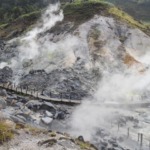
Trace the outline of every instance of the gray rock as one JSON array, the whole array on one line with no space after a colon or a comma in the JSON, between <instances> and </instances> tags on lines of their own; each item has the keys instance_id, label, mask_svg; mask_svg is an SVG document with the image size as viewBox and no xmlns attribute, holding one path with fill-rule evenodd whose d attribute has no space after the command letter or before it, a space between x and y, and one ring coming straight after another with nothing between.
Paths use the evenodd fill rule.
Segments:
<instances>
[{"instance_id":1,"label":"gray rock","mask_svg":"<svg viewBox=\"0 0 150 150\"><path fill-rule=\"evenodd\" d=\"M5 109L7 105L7 102L5 100L1 99L0 100L0 109L3 108L1 109Z\"/></svg>"},{"instance_id":2,"label":"gray rock","mask_svg":"<svg viewBox=\"0 0 150 150\"><path fill-rule=\"evenodd\" d=\"M7 92L5 91L7 90L2 89L4 90L0 90L0 96L8 96Z\"/></svg>"},{"instance_id":3,"label":"gray rock","mask_svg":"<svg viewBox=\"0 0 150 150\"><path fill-rule=\"evenodd\" d=\"M17 115L16 117L17 117L23 121L24 122L26 122L26 118L25 117L21 115Z\"/></svg>"},{"instance_id":4,"label":"gray rock","mask_svg":"<svg viewBox=\"0 0 150 150\"><path fill-rule=\"evenodd\" d=\"M15 105L19 107L20 109L23 105L23 103L19 102L18 101Z\"/></svg>"},{"instance_id":5,"label":"gray rock","mask_svg":"<svg viewBox=\"0 0 150 150\"><path fill-rule=\"evenodd\" d=\"M16 123L25 123L23 119L21 118L16 117L18 116L10 116L11 119Z\"/></svg>"},{"instance_id":6,"label":"gray rock","mask_svg":"<svg viewBox=\"0 0 150 150\"><path fill-rule=\"evenodd\" d=\"M40 108L40 109L49 111L55 114L56 112L56 108L52 103L48 102L43 102Z\"/></svg>"},{"instance_id":7,"label":"gray rock","mask_svg":"<svg viewBox=\"0 0 150 150\"><path fill-rule=\"evenodd\" d=\"M30 109L35 110L39 110L42 104L42 103L36 100L32 100L30 101L26 104L26 108L27 107Z\"/></svg>"},{"instance_id":8,"label":"gray rock","mask_svg":"<svg viewBox=\"0 0 150 150\"><path fill-rule=\"evenodd\" d=\"M52 119L53 115L51 112L47 111L45 111L45 113L47 117L51 117Z\"/></svg>"},{"instance_id":9,"label":"gray rock","mask_svg":"<svg viewBox=\"0 0 150 150\"><path fill-rule=\"evenodd\" d=\"M43 117L45 118L41 118L41 120L44 124L48 125L49 124L53 121L53 119L49 117Z\"/></svg>"},{"instance_id":10,"label":"gray rock","mask_svg":"<svg viewBox=\"0 0 150 150\"><path fill-rule=\"evenodd\" d=\"M25 59L24 61L23 59L23 67L25 68L31 66L33 63L31 59L27 60L29 59Z\"/></svg>"}]
</instances>

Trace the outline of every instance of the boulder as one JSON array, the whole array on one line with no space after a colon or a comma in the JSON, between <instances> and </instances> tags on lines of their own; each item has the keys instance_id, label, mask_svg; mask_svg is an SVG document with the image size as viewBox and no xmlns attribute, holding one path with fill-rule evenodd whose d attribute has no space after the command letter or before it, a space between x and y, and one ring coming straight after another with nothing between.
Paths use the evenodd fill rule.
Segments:
<instances>
[{"instance_id":1,"label":"boulder","mask_svg":"<svg viewBox=\"0 0 150 150\"><path fill-rule=\"evenodd\" d=\"M24 124L25 123L23 119L16 116L10 116L11 119L16 123L23 123Z\"/></svg>"},{"instance_id":2,"label":"boulder","mask_svg":"<svg viewBox=\"0 0 150 150\"><path fill-rule=\"evenodd\" d=\"M6 97L7 95L7 94L6 90L2 89L4 90L0 90L0 96L2 96Z\"/></svg>"},{"instance_id":3,"label":"boulder","mask_svg":"<svg viewBox=\"0 0 150 150\"><path fill-rule=\"evenodd\" d=\"M42 110L46 110L52 112L54 115L56 112L56 108L52 103L48 102L43 102L40 108Z\"/></svg>"},{"instance_id":4,"label":"boulder","mask_svg":"<svg viewBox=\"0 0 150 150\"><path fill-rule=\"evenodd\" d=\"M55 114L55 118L60 120L65 119L65 113L63 111L59 111L61 112L58 112Z\"/></svg>"},{"instance_id":5,"label":"boulder","mask_svg":"<svg viewBox=\"0 0 150 150\"><path fill-rule=\"evenodd\" d=\"M49 117L43 117L45 118L41 118L41 120L44 124L48 125L49 124L53 121L53 119Z\"/></svg>"},{"instance_id":6,"label":"boulder","mask_svg":"<svg viewBox=\"0 0 150 150\"><path fill-rule=\"evenodd\" d=\"M0 99L0 109L5 109L7 105L7 102L5 101L6 100Z\"/></svg>"},{"instance_id":7,"label":"boulder","mask_svg":"<svg viewBox=\"0 0 150 150\"><path fill-rule=\"evenodd\" d=\"M39 110L42 104L42 103L36 100L32 100L30 101L26 104L27 109L28 108L34 110Z\"/></svg>"}]
</instances>

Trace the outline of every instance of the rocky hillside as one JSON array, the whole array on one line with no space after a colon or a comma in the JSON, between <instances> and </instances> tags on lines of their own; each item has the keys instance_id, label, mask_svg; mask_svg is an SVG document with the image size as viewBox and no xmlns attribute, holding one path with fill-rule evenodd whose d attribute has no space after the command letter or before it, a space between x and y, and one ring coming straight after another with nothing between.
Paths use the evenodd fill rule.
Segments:
<instances>
[{"instance_id":1,"label":"rocky hillside","mask_svg":"<svg viewBox=\"0 0 150 150\"><path fill-rule=\"evenodd\" d=\"M1 70L1 74L5 74L9 72L7 76L1 76L1 82L12 82L12 80L19 80L19 84L22 86L29 86L30 89L35 88L41 90L43 89L46 96L50 91L63 92L66 97L65 93L73 91L75 93L79 92L78 96L76 94L72 97L78 97L83 97L95 90L96 84L101 79L101 69L107 68L107 70L111 70L111 68L119 68L119 70L123 70L127 67L131 66L131 64L138 64L138 54L144 48L147 52L149 45L149 28L135 20L122 11L103 2L86 2L84 3L75 3L63 5L64 19L61 23L58 19L55 26L37 35L37 41L33 41L28 47L25 52L17 52L20 48L18 41L18 39L14 42L7 45L5 42L1 42L1 65L12 67L13 71L6 67ZM0 31L1 33L1 38L5 39L13 37L26 29L27 25L32 23L26 19L26 24L22 21L12 23ZM35 49L32 46L38 42L43 43L42 47L38 44L38 52L36 49L36 53L40 52L41 53L30 59L28 55L32 55ZM67 48L60 43L68 43L69 39L73 41ZM48 43L53 45L53 50L45 48ZM24 49L28 45L22 40L23 44L20 49ZM20 63L16 66L12 66L18 58ZM29 36L38 29L29 31ZM29 54L23 54L26 57L22 60L22 53L27 53ZM135 57L134 55L134 50L138 51ZM27 50L32 48L32 52ZM37 59L42 61L37 63ZM140 41L141 45L137 45ZM58 56L60 52L62 56ZM62 17L60 13L60 19Z\"/></svg>"},{"instance_id":2,"label":"rocky hillside","mask_svg":"<svg viewBox=\"0 0 150 150\"><path fill-rule=\"evenodd\" d=\"M83 137L81 136L76 139L71 137L71 136L66 133L54 132L29 126L18 123L17 124L10 120L2 118L2 116L1 115L0 126L0 150L7 150L11 149L22 150L27 150L31 149L35 150L39 149L46 150L56 150L54 149L60 150L64 149L68 150L72 149L70 150L97 150L97 149L94 145L89 143L89 142L84 141Z\"/></svg>"},{"instance_id":3,"label":"rocky hillside","mask_svg":"<svg viewBox=\"0 0 150 150\"><path fill-rule=\"evenodd\" d=\"M18 122L33 124L50 129L62 130L66 130L73 134L77 135L81 133L88 140L96 142L98 149L106 148L118 150L127 149L125 145L129 145L130 149L136 148L126 138L125 134L121 134L117 132L117 137L112 127L112 133L107 130L110 130L110 119L117 127L121 121L121 127L125 128L129 126L133 128L135 133L139 132L145 127L144 131L149 130L149 123L143 119L142 113L136 110L133 114L131 109L127 111L127 107L120 108L110 109L112 103L125 105L128 103L133 103L149 102L149 69L150 63L149 59L150 41L150 31L149 27L136 20L118 8L108 3L101 1L91 1L68 3L61 6L57 3L49 6L42 14L41 18L37 21L39 13L19 18L6 25L1 27L0 32L1 41L0 42L0 83L8 83L8 85L14 85L30 91L39 91L41 95L48 97L54 93L53 97L59 99L83 100L81 106L76 107L72 107L65 105L58 105L43 101L43 99L33 99L24 95L19 96L18 93L8 92L2 90L3 96L0 102L3 107L2 111L8 118ZM66 140L68 147L72 145L76 150L78 146L71 140ZM106 103L108 107L101 108L101 104ZM51 144L51 140L47 142L40 146ZM58 145L61 141L52 140ZM122 141L122 147L117 143ZM140 115L140 119L135 118ZM128 142L124 145L123 141ZM38 145L34 144L35 148Z\"/></svg>"}]
</instances>

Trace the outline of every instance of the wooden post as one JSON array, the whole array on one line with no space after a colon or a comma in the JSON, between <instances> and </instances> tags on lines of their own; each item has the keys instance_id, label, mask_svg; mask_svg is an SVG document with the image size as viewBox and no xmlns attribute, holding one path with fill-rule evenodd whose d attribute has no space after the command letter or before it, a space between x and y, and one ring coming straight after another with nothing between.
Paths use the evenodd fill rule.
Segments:
<instances>
[{"instance_id":1,"label":"wooden post","mask_svg":"<svg viewBox=\"0 0 150 150\"><path fill-rule=\"evenodd\" d=\"M51 98L52 94L50 90L50 95L49 95Z\"/></svg>"},{"instance_id":2,"label":"wooden post","mask_svg":"<svg viewBox=\"0 0 150 150\"><path fill-rule=\"evenodd\" d=\"M140 136L141 134L140 141L140 146L144 145L143 144L143 134L141 132Z\"/></svg>"},{"instance_id":3,"label":"wooden post","mask_svg":"<svg viewBox=\"0 0 150 150\"><path fill-rule=\"evenodd\" d=\"M17 86L16 88L16 93L17 91Z\"/></svg>"},{"instance_id":4,"label":"wooden post","mask_svg":"<svg viewBox=\"0 0 150 150\"><path fill-rule=\"evenodd\" d=\"M128 128L127 138L128 137L130 136L130 128Z\"/></svg>"},{"instance_id":5,"label":"wooden post","mask_svg":"<svg viewBox=\"0 0 150 150\"><path fill-rule=\"evenodd\" d=\"M31 90L31 96L32 94L32 88Z\"/></svg>"},{"instance_id":6,"label":"wooden post","mask_svg":"<svg viewBox=\"0 0 150 150\"><path fill-rule=\"evenodd\" d=\"M21 88L21 94L22 92L22 86Z\"/></svg>"},{"instance_id":7,"label":"wooden post","mask_svg":"<svg viewBox=\"0 0 150 150\"><path fill-rule=\"evenodd\" d=\"M140 133L138 133L138 143L140 140Z\"/></svg>"}]
</instances>

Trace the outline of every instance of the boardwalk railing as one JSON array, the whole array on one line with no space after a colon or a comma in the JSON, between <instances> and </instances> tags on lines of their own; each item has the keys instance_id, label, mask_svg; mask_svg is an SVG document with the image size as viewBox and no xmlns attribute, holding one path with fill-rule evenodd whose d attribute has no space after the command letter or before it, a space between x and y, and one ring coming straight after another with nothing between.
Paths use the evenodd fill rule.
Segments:
<instances>
[{"instance_id":1,"label":"boardwalk railing","mask_svg":"<svg viewBox=\"0 0 150 150\"><path fill-rule=\"evenodd\" d=\"M14 91L14 92L23 94L37 98L48 101L55 102L65 103L72 104L81 104L81 100L75 99L73 101L69 95L69 99L66 99L62 97L62 93L59 93L60 97L61 98L54 98L50 96L54 94L52 93L48 96L43 95L43 91L41 94L41 91L37 91L34 89L35 90L30 90L26 87L27 88L18 87L14 85L7 83L0 83L0 87L5 89L8 90Z\"/></svg>"},{"instance_id":2,"label":"boardwalk railing","mask_svg":"<svg viewBox=\"0 0 150 150\"><path fill-rule=\"evenodd\" d=\"M118 132L120 136L121 135L122 135L131 141L131 140L136 142L135 148L132 150L150 150L150 135L148 132L147 135L145 133L139 132L135 128L126 126L126 124L123 128L122 126L118 121L118 125L116 126L117 125L111 122L111 126L110 129L113 134Z\"/></svg>"}]
</instances>

